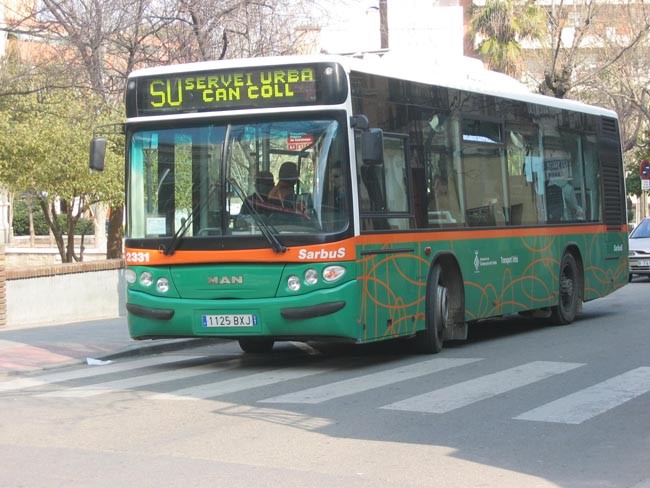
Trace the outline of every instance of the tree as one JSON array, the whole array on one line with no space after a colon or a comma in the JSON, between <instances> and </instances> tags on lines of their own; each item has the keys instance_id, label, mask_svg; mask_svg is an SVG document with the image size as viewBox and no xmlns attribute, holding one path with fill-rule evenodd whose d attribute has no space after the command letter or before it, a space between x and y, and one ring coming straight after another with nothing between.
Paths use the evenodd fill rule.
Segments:
<instances>
[{"instance_id":1,"label":"tree","mask_svg":"<svg viewBox=\"0 0 650 488\"><path fill-rule=\"evenodd\" d=\"M271 56L296 53L308 46L313 49L309 39L319 19L326 18L326 12L317 0L238 0L168 0L166 11L173 12L170 26L155 33L156 43L166 63L203 61L229 58Z\"/></svg>"},{"instance_id":2,"label":"tree","mask_svg":"<svg viewBox=\"0 0 650 488\"><path fill-rule=\"evenodd\" d=\"M618 113L621 124L624 151L628 151L637 145L639 135L650 126L650 27L650 7L641 0L604 1L600 0L565 1L558 0L547 5L541 10L545 18L542 31L521 45L526 54L521 77L541 93L558 98L570 97L586 102L610 108ZM472 24L484 37L483 49L494 46L489 52L503 52L496 59L507 58L507 53L517 49L509 48L507 40L512 38L515 25L509 10L504 4L498 9L489 1L485 6L475 9ZM498 3L513 4L523 6L523 2L511 0ZM494 62L491 67L505 71Z\"/></svg>"},{"instance_id":3,"label":"tree","mask_svg":"<svg viewBox=\"0 0 650 488\"><path fill-rule=\"evenodd\" d=\"M626 171L628 176L626 178L626 190L628 195L633 195L640 197L642 193L640 174L640 163L644 160L650 160L650 131L647 131L640 136L638 146L630 152L627 158Z\"/></svg>"},{"instance_id":4,"label":"tree","mask_svg":"<svg viewBox=\"0 0 650 488\"><path fill-rule=\"evenodd\" d=\"M108 173L96 179L87 168L88 154L88 143L96 120L95 111L87 108L92 105L93 94L83 90L37 89L24 89L32 94L0 98L0 110L3 114L2 121L12 130L5 130L0 123L0 178L10 190L27 193L37 202L54 237L62 262L70 262L83 259L82 253L77 254L74 243L75 228L81 216L95 203L106 197L106 192L103 188L115 188L114 174ZM65 212L66 219L61 219L61 211Z\"/></svg>"},{"instance_id":5,"label":"tree","mask_svg":"<svg viewBox=\"0 0 650 488\"><path fill-rule=\"evenodd\" d=\"M583 86L604 71L615 66L620 67L627 53L633 51L647 41L650 24L647 7L641 0L624 0L620 2L604 2L597 0L584 0L580 2L565 2L561 0L552 3L547 12L549 29L540 51L543 61L543 79L540 84L540 92L559 98L565 97L572 89Z\"/></svg>"},{"instance_id":6,"label":"tree","mask_svg":"<svg viewBox=\"0 0 650 488\"><path fill-rule=\"evenodd\" d=\"M487 0L484 7L472 6L470 25L470 37L474 39L480 39L477 48L477 52L487 63L489 68L515 77L519 76L523 59L521 41L527 39L536 39L543 35L545 26L545 13L531 1L520 4L513 0Z\"/></svg>"},{"instance_id":7,"label":"tree","mask_svg":"<svg viewBox=\"0 0 650 488\"><path fill-rule=\"evenodd\" d=\"M630 2L608 12L606 16L615 26L607 29L594 30L593 37L599 48L590 58L591 69L585 69L584 63L579 63L574 84L575 91L584 101L613 108L618 114L622 125L623 143L624 150L628 151L642 144L641 135L650 128L650 9L644 3Z\"/></svg>"},{"instance_id":8,"label":"tree","mask_svg":"<svg viewBox=\"0 0 650 488\"><path fill-rule=\"evenodd\" d=\"M531 77L535 77L534 72L542 72L542 78L538 76L540 93L561 98L570 96L585 102L608 107L617 112L620 120L624 151L629 151L637 145L639 135L650 126L649 90L650 74L650 7L641 0L624 0L620 2L604 2L595 0L567 3L561 0L548 8L549 26L548 35L536 53L536 68L532 69Z\"/></svg>"},{"instance_id":9,"label":"tree","mask_svg":"<svg viewBox=\"0 0 650 488\"><path fill-rule=\"evenodd\" d=\"M224 58L284 54L299 52L302 42L309 34L313 19L323 14L316 0L209 0L205 1L191 0L42 0L30 8L24 3L24 12L16 13L4 28L14 34L35 39L41 48L38 56L30 56L29 69L20 74L21 78L38 77L41 88L66 87L94 94L95 105L85 107L98 119L101 114L116 113L115 107L121 103L126 78L133 69L144 66ZM107 257L121 257L123 192L101 192L110 200L110 210ZM2 84L0 96L18 95L29 96L32 91L6 91ZM41 74L44 70L52 71L56 66L62 70L48 82ZM112 122L119 122L123 117L115 117ZM52 59L65 61L52 64ZM87 146L88 137L82 142Z\"/></svg>"}]
</instances>

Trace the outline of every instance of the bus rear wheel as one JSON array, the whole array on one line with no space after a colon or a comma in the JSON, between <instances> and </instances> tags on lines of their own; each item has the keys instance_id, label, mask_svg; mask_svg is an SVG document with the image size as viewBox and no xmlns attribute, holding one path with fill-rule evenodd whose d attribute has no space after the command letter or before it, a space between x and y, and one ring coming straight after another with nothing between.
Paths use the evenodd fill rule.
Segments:
<instances>
[{"instance_id":1,"label":"bus rear wheel","mask_svg":"<svg viewBox=\"0 0 650 488\"><path fill-rule=\"evenodd\" d=\"M244 352L254 354L259 354L266 353L271 351L274 345L274 341L272 339L262 338L240 338L238 341L240 347Z\"/></svg>"},{"instance_id":2,"label":"bus rear wheel","mask_svg":"<svg viewBox=\"0 0 650 488\"><path fill-rule=\"evenodd\" d=\"M418 352L426 354L434 354L439 352L443 349L444 332L448 319L448 290L445 285L442 267L437 263L431 271L429 281L427 288L426 311L426 326L425 330L418 332L415 339Z\"/></svg>"},{"instance_id":3,"label":"bus rear wheel","mask_svg":"<svg viewBox=\"0 0 650 488\"><path fill-rule=\"evenodd\" d=\"M563 255L560 265L559 280L559 288L558 305L551 308L551 321L557 325L565 325L571 323L575 318L582 298L581 293L581 282L578 268L575 258L571 253L568 252Z\"/></svg>"}]
</instances>

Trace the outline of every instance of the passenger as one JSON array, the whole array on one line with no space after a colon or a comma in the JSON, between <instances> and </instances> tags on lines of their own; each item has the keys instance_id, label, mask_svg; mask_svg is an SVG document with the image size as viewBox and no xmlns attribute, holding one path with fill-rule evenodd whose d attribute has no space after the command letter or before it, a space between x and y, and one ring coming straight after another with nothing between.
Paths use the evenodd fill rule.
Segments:
<instances>
[{"instance_id":1,"label":"passenger","mask_svg":"<svg viewBox=\"0 0 650 488\"><path fill-rule=\"evenodd\" d=\"M561 208L561 220L568 222L585 220L585 216L583 208L579 205L574 187L573 186L571 178L561 177L557 177L550 180L549 186L558 186L561 190L561 197L562 195Z\"/></svg>"},{"instance_id":2,"label":"passenger","mask_svg":"<svg viewBox=\"0 0 650 488\"><path fill-rule=\"evenodd\" d=\"M295 202L296 198L295 187L298 181L299 174L296 164L292 162L284 162L281 166L279 172L279 178L278 182L269 193L269 200L276 201L284 207L295 207Z\"/></svg>"},{"instance_id":3,"label":"passenger","mask_svg":"<svg viewBox=\"0 0 650 488\"><path fill-rule=\"evenodd\" d=\"M256 190L254 193L247 197L246 202L247 200L248 205L244 205L242 209L242 213L249 213L248 209L251 207L257 210L260 210L260 205L268 202L269 198L269 194L275 185L273 174L269 171L263 170L258 173L255 184Z\"/></svg>"},{"instance_id":4,"label":"passenger","mask_svg":"<svg viewBox=\"0 0 650 488\"><path fill-rule=\"evenodd\" d=\"M564 201L564 220L569 222L574 221L581 221L585 219L584 211L578 203L576 193L572 183L570 180L564 180L564 183L560 182L560 184Z\"/></svg>"},{"instance_id":5,"label":"passenger","mask_svg":"<svg viewBox=\"0 0 650 488\"><path fill-rule=\"evenodd\" d=\"M332 206L336 208L344 208L345 202L346 202L341 161L337 161L333 166L331 170L330 177L331 182L330 195Z\"/></svg>"},{"instance_id":6,"label":"passenger","mask_svg":"<svg viewBox=\"0 0 650 488\"><path fill-rule=\"evenodd\" d=\"M269 194L275 185L273 174L269 171L260 171L257 176L256 181L256 185L257 195L260 199L265 201L269 198Z\"/></svg>"}]
</instances>

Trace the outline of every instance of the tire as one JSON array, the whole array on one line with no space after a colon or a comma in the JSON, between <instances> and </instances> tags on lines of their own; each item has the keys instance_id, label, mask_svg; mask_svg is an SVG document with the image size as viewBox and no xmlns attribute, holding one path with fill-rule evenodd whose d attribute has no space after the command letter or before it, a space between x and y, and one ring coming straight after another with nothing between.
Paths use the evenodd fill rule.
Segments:
<instances>
[{"instance_id":1,"label":"tire","mask_svg":"<svg viewBox=\"0 0 650 488\"><path fill-rule=\"evenodd\" d=\"M252 354L260 354L267 353L271 351L274 345L274 341L272 339L262 338L240 338L238 342L240 347L244 352Z\"/></svg>"},{"instance_id":2,"label":"tire","mask_svg":"<svg viewBox=\"0 0 650 488\"><path fill-rule=\"evenodd\" d=\"M427 288L426 307L426 326L425 330L418 332L415 339L418 352L425 354L434 354L439 352L443 349L444 336L444 332L448 319L448 290L444 283L444 278L442 267L437 263L431 271Z\"/></svg>"},{"instance_id":3,"label":"tire","mask_svg":"<svg viewBox=\"0 0 650 488\"><path fill-rule=\"evenodd\" d=\"M567 252L563 256L560 265L559 282L558 305L551 308L551 321L556 325L563 325L570 324L575 318L582 298L581 291L581 285L582 281L579 275L578 267L573 255Z\"/></svg>"}]
</instances>

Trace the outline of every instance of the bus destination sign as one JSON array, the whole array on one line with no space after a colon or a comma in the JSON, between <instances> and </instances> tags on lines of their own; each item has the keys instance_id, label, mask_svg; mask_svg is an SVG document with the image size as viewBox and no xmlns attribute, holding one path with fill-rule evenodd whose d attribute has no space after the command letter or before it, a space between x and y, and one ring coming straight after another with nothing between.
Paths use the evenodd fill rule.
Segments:
<instances>
[{"instance_id":1,"label":"bus destination sign","mask_svg":"<svg viewBox=\"0 0 650 488\"><path fill-rule=\"evenodd\" d=\"M293 106L320 103L332 103L332 93L340 92L336 99L341 99L339 73L335 66L329 65L327 70L322 66L289 66L180 73L173 73L166 75L134 78L127 91L127 100L135 95L136 114L140 116L165 114L285 106Z\"/></svg>"}]
</instances>

